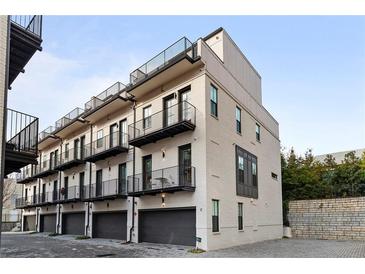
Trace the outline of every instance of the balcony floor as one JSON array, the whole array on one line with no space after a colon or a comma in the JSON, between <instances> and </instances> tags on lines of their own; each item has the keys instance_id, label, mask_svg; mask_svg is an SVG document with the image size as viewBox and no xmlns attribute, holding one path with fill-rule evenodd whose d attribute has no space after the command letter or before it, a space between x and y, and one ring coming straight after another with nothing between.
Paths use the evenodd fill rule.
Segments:
<instances>
[{"instance_id":1,"label":"balcony floor","mask_svg":"<svg viewBox=\"0 0 365 274\"><path fill-rule=\"evenodd\" d=\"M82 201L101 201L108 200L123 199L127 199L128 195L126 194L115 194L113 195L103 196L87 198L82 199Z\"/></svg>"},{"instance_id":2,"label":"balcony floor","mask_svg":"<svg viewBox=\"0 0 365 274\"><path fill-rule=\"evenodd\" d=\"M188 121L184 121L177 123L159 130L155 131L140 137L135 138L129 141L129 144L136 147L142 147L142 146L150 143L154 143L159 140L164 139L168 137L172 137L180 133L188 131L193 130L195 129L195 125L192 123Z\"/></svg>"},{"instance_id":3,"label":"balcony floor","mask_svg":"<svg viewBox=\"0 0 365 274\"><path fill-rule=\"evenodd\" d=\"M19 169L26 166L30 164L38 164L37 160L37 156L36 154L17 151L13 150L7 146L6 150L5 151L5 175L10 174L10 173L19 171Z\"/></svg>"},{"instance_id":4,"label":"balcony floor","mask_svg":"<svg viewBox=\"0 0 365 274\"><path fill-rule=\"evenodd\" d=\"M85 163L85 160L77 159L73 160L67 162L63 164L61 164L55 167L54 169L60 171L64 171L64 170L72 168Z\"/></svg>"},{"instance_id":5,"label":"balcony floor","mask_svg":"<svg viewBox=\"0 0 365 274\"><path fill-rule=\"evenodd\" d=\"M127 148L120 146L116 146L112 148L111 148L95 154L85 157L85 161L94 163L100 160L103 160L109 157L117 155L121 153L123 153L128 152L128 148Z\"/></svg>"},{"instance_id":6,"label":"balcony floor","mask_svg":"<svg viewBox=\"0 0 365 274\"><path fill-rule=\"evenodd\" d=\"M41 172L35 175L34 174L34 178L42 178L55 174L59 173L58 172L57 170L48 170Z\"/></svg>"},{"instance_id":7,"label":"balcony floor","mask_svg":"<svg viewBox=\"0 0 365 274\"><path fill-rule=\"evenodd\" d=\"M172 193L180 191L184 191L193 192L195 191L195 187L191 186L175 186L177 187L173 187L161 189L155 189L132 192L129 192L127 196L138 197L146 195L155 195L161 193Z\"/></svg>"}]
</instances>

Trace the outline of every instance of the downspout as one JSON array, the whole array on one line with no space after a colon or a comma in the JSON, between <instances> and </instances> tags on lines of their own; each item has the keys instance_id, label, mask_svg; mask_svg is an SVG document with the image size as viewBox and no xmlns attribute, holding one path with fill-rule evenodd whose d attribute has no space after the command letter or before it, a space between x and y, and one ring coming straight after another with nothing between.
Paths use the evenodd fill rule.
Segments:
<instances>
[{"instance_id":1,"label":"downspout","mask_svg":"<svg viewBox=\"0 0 365 274\"><path fill-rule=\"evenodd\" d=\"M88 198L90 198L91 192L92 173L92 164L93 163L89 162L89 183L88 194ZM87 206L87 216L86 233L90 232L89 231L90 224L90 202L88 199ZM92 123L90 126L90 154L91 152L92 146L93 132Z\"/></svg>"},{"instance_id":2,"label":"downspout","mask_svg":"<svg viewBox=\"0 0 365 274\"><path fill-rule=\"evenodd\" d=\"M62 234L62 231L60 231L61 212L61 204L59 202L60 202L61 186L62 182L60 181L62 180L61 171L58 172L59 184L59 188L57 197L58 201L58 215L57 229L58 233ZM61 140L60 149L60 157L62 154L62 148L63 142L62 138L58 138Z\"/></svg>"},{"instance_id":3,"label":"downspout","mask_svg":"<svg viewBox=\"0 0 365 274\"><path fill-rule=\"evenodd\" d=\"M130 229L130 233L129 242L132 242L132 231L134 230L135 210L135 198L133 195L132 200L132 225ZM133 186L133 190L134 192L135 182L135 163L136 149L134 145L133 147ZM133 111L134 135L135 137L136 129L135 131L136 115L136 100L134 99L130 99L133 103Z\"/></svg>"}]
</instances>

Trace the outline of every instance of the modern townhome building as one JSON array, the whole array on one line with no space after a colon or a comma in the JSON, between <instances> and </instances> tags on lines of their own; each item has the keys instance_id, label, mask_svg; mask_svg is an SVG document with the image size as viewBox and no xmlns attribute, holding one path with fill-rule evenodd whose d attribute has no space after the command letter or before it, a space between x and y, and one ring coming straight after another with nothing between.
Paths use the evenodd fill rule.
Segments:
<instances>
[{"instance_id":1,"label":"modern townhome building","mask_svg":"<svg viewBox=\"0 0 365 274\"><path fill-rule=\"evenodd\" d=\"M282 209L280 159L280 147L278 123L262 105L261 78L224 29L220 28L210 34L192 43L185 36L132 72L127 86L118 82L87 102L82 109L76 108L39 134L39 152L38 165L28 165L19 176L18 183L23 184L23 196L17 203L19 208L23 208L23 229L117 239L135 242L165 243L187 245L209 250L282 237Z\"/></svg>"}]
</instances>

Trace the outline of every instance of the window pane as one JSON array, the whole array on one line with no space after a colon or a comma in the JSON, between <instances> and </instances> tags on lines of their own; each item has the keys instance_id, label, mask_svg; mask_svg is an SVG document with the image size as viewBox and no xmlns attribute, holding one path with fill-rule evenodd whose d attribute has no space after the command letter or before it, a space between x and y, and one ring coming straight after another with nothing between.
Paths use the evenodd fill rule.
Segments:
<instances>
[{"instance_id":1,"label":"window pane","mask_svg":"<svg viewBox=\"0 0 365 274\"><path fill-rule=\"evenodd\" d=\"M238 157L239 161L239 168L240 170L244 170L244 158L241 156Z\"/></svg>"},{"instance_id":2,"label":"window pane","mask_svg":"<svg viewBox=\"0 0 365 274\"><path fill-rule=\"evenodd\" d=\"M236 108L236 119L237 121L241 121L241 111L237 106Z\"/></svg>"}]
</instances>

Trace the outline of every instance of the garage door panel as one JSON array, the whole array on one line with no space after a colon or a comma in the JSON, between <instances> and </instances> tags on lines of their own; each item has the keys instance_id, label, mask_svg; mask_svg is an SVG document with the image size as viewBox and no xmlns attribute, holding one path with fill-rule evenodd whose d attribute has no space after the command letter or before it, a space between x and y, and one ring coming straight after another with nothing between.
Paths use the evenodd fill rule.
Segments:
<instances>
[{"instance_id":1,"label":"garage door panel","mask_svg":"<svg viewBox=\"0 0 365 274\"><path fill-rule=\"evenodd\" d=\"M127 240L127 212L110 212L106 213L93 213L93 237L96 238L119 239L122 240Z\"/></svg>"},{"instance_id":2,"label":"garage door panel","mask_svg":"<svg viewBox=\"0 0 365 274\"><path fill-rule=\"evenodd\" d=\"M196 216L195 209L183 209L177 210L167 210L145 211L140 211L139 236L140 242L147 242L169 244L186 245L195 246L196 224Z\"/></svg>"},{"instance_id":3,"label":"garage door panel","mask_svg":"<svg viewBox=\"0 0 365 274\"><path fill-rule=\"evenodd\" d=\"M56 214L51 214L47 215L40 215L40 231L43 232L49 232L53 233L56 232Z\"/></svg>"},{"instance_id":4,"label":"garage door panel","mask_svg":"<svg viewBox=\"0 0 365 274\"><path fill-rule=\"evenodd\" d=\"M36 229L35 225L36 223L36 217L35 215L33 216L24 216L24 231L35 231Z\"/></svg>"},{"instance_id":5,"label":"garage door panel","mask_svg":"<svg viewBox=\"0 0 365 274\"><path fill-rule=\"evenodd\" d=\"M77 235L84 235L85 231L85 213L66 213L62 214L62 233L64 234Z\"/></svg>"}]
</instances>

